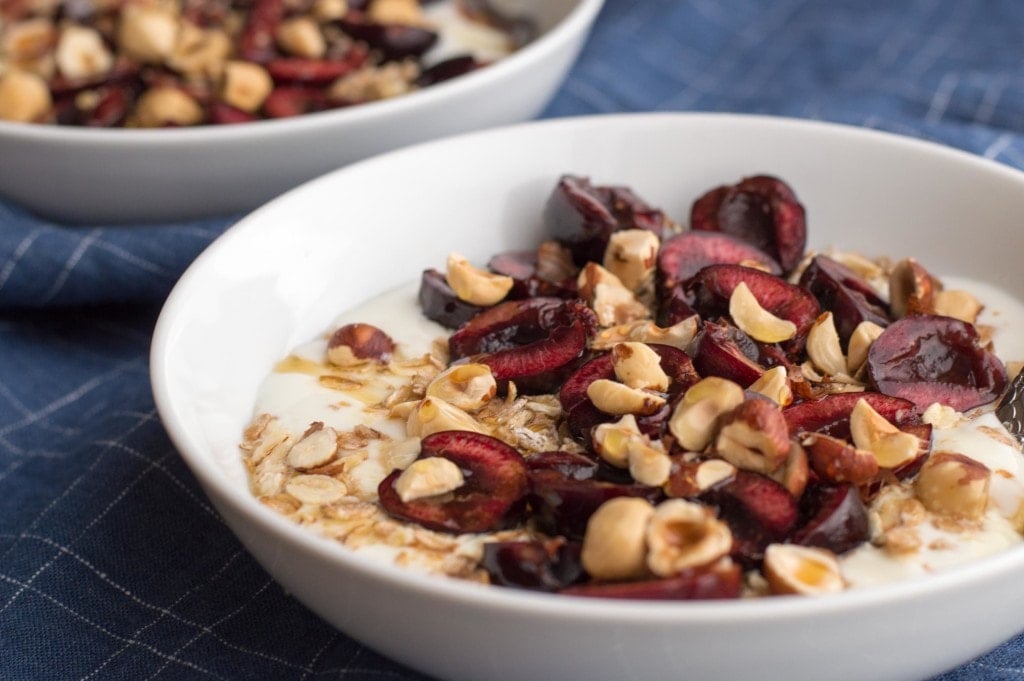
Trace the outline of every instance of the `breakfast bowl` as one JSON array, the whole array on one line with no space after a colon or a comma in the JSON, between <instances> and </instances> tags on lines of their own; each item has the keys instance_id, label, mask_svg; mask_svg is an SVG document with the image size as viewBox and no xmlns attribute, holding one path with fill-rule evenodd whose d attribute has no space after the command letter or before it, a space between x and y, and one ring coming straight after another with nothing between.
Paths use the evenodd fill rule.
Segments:
<instances>
[{"instance_id":1,"label":"breakfast bowl","mask_svg":"<svg viewBox=\"0 0 1024 681\"><path fill-rule=\"evenodd\" d=\"M536 116L551 98L579 52L602 4L601 0L524 0L491 4L505 15L530 21L533 38L512 53L498 59L492 50L480 57L490 62L484 67L401 95L313 113L224 125L115 128L23 123L0 120L0 195L47 218L70 223L99 222L151 222L223 215L251 210L285 190L352 161L412 143L456 133L527 120ZM437 61L482 42L461 24L453 37L443 37L422 60ZM431 13L446 4L430 3Z\"/></svg>"},{"instance_id":2,"label":"breakfast bowl","mask_svg":"<svg viewBox=\"0 0 1024 681\"><path fill-rule=\"evenodd\" d=\"M763 172L784 180L795 190L806 213L808 248L823 252L833 246L872 257L913 258L947 282L990 282L974 290L1002 312L991 324L1000 328L1017 326L1024 286L1017 269L1021 236L1014 217L1024 208L1024 175L995 163L931 143L834 124L740 115L628 114L534 122L430 142L360 162L307 183L255 211L225 233L191 265L168 299L154 334L150 366L157 408L173 442L228 525L260 563L290 593L337 629L387 656L436 678L472 680L632 678L907 679L924 678L972 659L1021 631L1023 550L1018 541L973 560L828 594L682 601L584 597L495 586L398 565L381 553L354 549L283 516L272 502L257 500L240 443L254 418L261 386L293 349L325 335L342 313L360 306L370 324L398 322L399 313L362 304L419 279L424 269L441 268L454 250L478 264L495 254L530 247L548 236L542 215L553 189L565 176L588 177L598 186L623 185L682 224L688 222L692 203L709 189ZM1021 334L997 332L997 348L1012 360L1024 357Z\"/></svg>"}]
</instances>

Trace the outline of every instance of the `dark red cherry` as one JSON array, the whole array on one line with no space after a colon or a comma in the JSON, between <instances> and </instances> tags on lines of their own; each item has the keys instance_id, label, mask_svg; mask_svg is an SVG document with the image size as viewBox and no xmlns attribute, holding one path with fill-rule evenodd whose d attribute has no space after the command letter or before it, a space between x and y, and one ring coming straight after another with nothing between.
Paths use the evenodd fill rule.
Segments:
<instances>
[{"instance_id":1,"label":"dark red cherry","mask_svg":"<svg viewBox=\"0 0 1024 681\"><path fill-rule=\"evenodd\" d=\"M865 320L884 327L890 322L888 305L862 277L846 266L828 257L820 255L814 257L801 276L799 285L811 292L819 302L823 310L830 310L840 337L845 346L855 328Z\"/></svg>"},{"instance_id":2,"label":"dark red cherry","mask_svg":"<svg viewBox=\"0 0 1024 681\"><path fill-rule=\"evenodd\" d=\"M537 297L575 298L578 294L575 278L570 278L560 282L549 281L539 276L536 267L537 255L536 251L508 251L494 255L488 263L488 268L495 273L511 277L515 282L506 299L514 300Z\"/></svg>"},{"instance_id":3,"label":"dark red cherry","mask_svg":"<svg viewBox=\"0 0 1024 681\"><path fill-rule=\"evenodd\" d=\"M686 290L684 284L680 284L660 293L658 297L657 324L663 327L668 327L673 325L697 314L693 307L693 298Z\"/></svg>"},{"instance_id":4,"label":"dark red cherry","mask_svg":"<svg viewBox=\"0 0 1024 681\"><path fill-rule=\"evenodd\" d=\"M417 86L426 87L464 75L481 68L485 65L470 54L454 56L425 68L416 79Z\"/></svg>"},{"instance_id":5,"label":"dark red cherry","mask_svg":"<svg viewBox=\"0 0 1024 681\"><path fill-rule=\"evenodd\" d=\"M567 478L577 480L590 480L596 477L599 465L596 460L580 453L560 450L555 450L538 453L526 459L527 471L554 470Z\"/></svg>"},{"instance_id":6,"label":"dark red cherry","mask_svg":"<svg viewBox=\"0 0 1024 681\"><path fill-rule=\"evenodd\" d=\"M920 424L920 411L911 401L870 391L832 394L817 399L799 403L787 407L782 411L794 436L802 432L820 432L844 440L850 440L850 428L849 419L853 409L860 399L866 400L871 407L890 422L901 428L906 428L912 425Z\"/></svg>"},{"instance_id":7,"label":"dark red cherry","mask_svg":"<svg viewBox=\"0 0 1024 681\"><path fill-rule=\"evenodd\" d=\"M768 544L784 540L796 525L798 518L798 507L796 499L780 484L762 475L740 469L736 475L704 492L699 498L702 502L717 506L720 516L729 526L733 534L733 557L746 565L756 564L763 559L764 550Z\"/></svg>"},{"instance_id":8,"label":"dark red cherry","mask_svg":"<svg viewBox=\"0 0 1024 681\"><path fill-rule=\"evenodd\" d=\"M695 202L691 210L691 229L723 232L747 241L775 258L785 271L790 271L799 263L804 253L806 242L805 210L790 187L780 179L765 175L747 177L735 185L718 187L706 193Z\"/></svg>"},{"instance_id":9,"label":"dark red cherry","mask_svg":"<svg viewBox=\"0 0 1024 681\"><path fill-rule=\"evenodd\" d=\"M748 267L726 264L705 267L693 277L687 287L694 297L694 308L703 318L728 317L730 298L735 288L743 281L762 307L775 316L789 321L796 325L796 337L784 345L795 351L801 347L808 331L820 313L821 309L816 299L806 289L790 284L780 277Z\"/></svg>"},{"instance_id":10,"label":"dark red cherry","mask_svg":"<svg viewBox=\"0 0 1024 681\"><path fill-rule=\"evenodd\" d=\"M850 484L816 484L808 487L801 498L800 509L801 523L790 540L796 544L826 548L837 554L842 553L858 546L868 539L870 530L867 510L856 488Z\"/></svg>"},{"instance_id":11,"label":"dark red cherry","mask_svg":"<svg viewBox=\"0 0 1024 681\"><path fill-rule=\"evenodd\" d=\"M491 584L510 587L552 592L560 590L585 578L580 559L581 546L579 542L549 541L513 541L509 542L488 542L484 544L480 565L488 573Z\"/></svg>"},{"instance_id":12,"label":"dark red cherry","mask_svg":"<svg viewBox=\"0 0 1024 681\"><path fill-rule=\"evenodd\" d=\"M962 412L996 400L1006 388L1008 379L1005 367L995 354L981 345L977 331L973 325L953 318L928 315L914 315L893 322L872 345L868 355L868 373L872 382L880 392L910 400L923 410L933 403L941 403Z\"/></svg>"},{"instance_id":13,"label":"dark red cherry","mask_svg":"<svg viewBox=\"0 0 1024 681\"><path fill-rule=\"evenodd\" d=\"M423 270L418 296L418 301L424 316L450 329L457 329L484 310L482 307L468 303L458 298L454 291L448 284L443 274L434 269Z\"/></svg>"},{"instance_id":14,"label":"dark red cherry","mask_svg":"<svg viewBox=\"0 0 1024 681\"><path fill-rule=\"evenodd\" d=\"M438 42L438 34L434 31L421 27L401 24L382 24L363 21L342 20L338 22L343 31L350 36L365 43L372 49L377 51L385 61L399 61L410 58L418 59Z\"/></svg>"},{"instance_id":15,"label":"dark red cherry","mask_svg":"<svg viewBox=\"0 0 1024 681\"><path fill-rule=\"evenodd\" d=\"M303 85L283 85L274 88L263 103L263 113L270 118L287 118L325 110L331 107L323 91L318 87Z\"/></svg>"},{"instance_id":16,"label":"dark red cherry","mask_svg":"<svg viewBox=\"0 0 1024 681\"><path fill-rule=\"evenodd\" d=\"M566 243L572 251L576 264L581 266L589 261L602 262L608 239L613 232L623 229L647 229L661 236L669 222L663 211L649 205L627 187L596 186L586 177L565 174L559 180L548 200L545 209L545 223L552 235Z\"/></svg>"},{"instance_id":17,"label":"dark red cherry","mask_svg":"<svg viewBox=\"0 0 1024 681\"><path fill-rule=\"evenodd\" d=\"M674 577L627 582L597 583L580 584L561 590L561 594L586 597L649 600L701 600L738 598L742 590L742 572L739 565L732 563L724 563L701 569L686 569Z\"/></svg>"},{"instance_id":18,"label":"dark red cherry","mask_svg":"<svg viewBox=\"0 0 1024 681\"><path fill-rule=\"evenodd\" d=\"M732 381L745 388L762 376L766 368L758 362L758 346L741 331L727 322L705 321L695 339L693 363L696 370L702 377L715 376Z\"/></svg>"},{"instance_id":19,"label":"dark red cherry","mask_svg":"<svg viewBox=\"0 0 1024 681\"><path fill-rule=\"evenodd\" d=\"M534 522L540 531L553 536L561 535L571 539L582 539L591 515L605 502L618 496L634 496L646 498L653 503L663 498L660 489L637 484L622 484L593 479L578 479L555 468L545 469L533 469L529 471L529 504Z\"/></svg>"},{"instance_id":20,"label":"dark red cherry","mask_svg":"<svg viewBox=\"0 0 1024 681\"><path fill-rule=\"evenodd\" d=\"M666 240L659 251L657 262L657 272L662 291L666 291L687 281L705 267L714 264L733 264L756 263L765 267L775 274L781 274L781 268L773 258L760 249L741 239L724 233L704 231L690 231L681 233Z\"/></svg>"},{"instance_id":21,"label":"dark red cherry","mask_svg":"<svg viewBox=\"0 0 1024 681\"><path fill-rule=\"evenodd\" d=\"M493 437L468 431L442 431L422 438L419 458L440 457L450 460L462 470L465 480L461 487L446 495L403 501L393 486L403 470L395 470L379 484L378 493L381 505L389 515L442 532L462 533L485 532L501 529L514 521L528 489L527 469L522 456L514 448Z\"/></svg>"}]
</instances>

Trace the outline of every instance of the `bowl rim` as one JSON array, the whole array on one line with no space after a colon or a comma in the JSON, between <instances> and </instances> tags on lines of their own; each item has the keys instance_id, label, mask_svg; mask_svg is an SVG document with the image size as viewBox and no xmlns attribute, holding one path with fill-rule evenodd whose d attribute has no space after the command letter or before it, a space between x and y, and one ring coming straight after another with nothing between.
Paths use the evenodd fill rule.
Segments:
<instances>
[{"instance_id":1,"label":"bowl rim","mask_svg":"<svg viewBox=\"0 0 1024 681\"><path fill-rule=\"evenodd\" d=\"M791 618L832 615L910 603L966 584L1006 578L1024 568L1024 542L992 555L928 575L818 597L780 596L767 599L696 601L651 601L586 598L494 587L403 568L360 554L291 521L259 503L250 493L218 471L208 452L191 450L188 435L173 417L178 407L170 397L168 365L175 331L208 261L253 230L265 229L261 215L283 204L303 201L304 195L368 166L391 163L391 158L430 153L449 144L475 144L493 137L528 134L532 131L593 125L643 125L658 121L678 121L678 125L738 125L796 129L889 145L902 152L929 155L943 161L969 165L971 169L1024 186L1024 171L934 141L842 123L756 114L689 112L638 112L576 116L520 123L424 142L359 161L302 184L243 217L209 245L186 270L166 300L155 326L150 355L151 386L159 415L175 447L206 492L280 540L396 590L402 590L472 608L584 621L599 617L608 622L643 624L711 624L737 621L762 622Z\"/></svg>"},{"instance_id":2,"label":"bowl rim","mask_svg":"<svg viewBox=\"0 0 1024 681\"><path fill-rule=\"evenodd\" d=\"M92 128L6 121L0 120L0 139L7 137L28 141L106 145L148 145L157 146L187 142L204 143L243 141L268 134L288 135L314 131L321 128L347 124L358 125L377 118L386 119L410 114L419 109L439 105L448 99L475 96L473 92L487 88L490 82L499 81L515 72L526 71L546 61L555 52L578 36L588 33L605 0L574 0L574 4L565 17L535 39L515 52L483 68L405 95L344 108L311 113L280 119L264 119L233 125L208 125L161 129L115 128Z\"/></svg>"}]
</instances>

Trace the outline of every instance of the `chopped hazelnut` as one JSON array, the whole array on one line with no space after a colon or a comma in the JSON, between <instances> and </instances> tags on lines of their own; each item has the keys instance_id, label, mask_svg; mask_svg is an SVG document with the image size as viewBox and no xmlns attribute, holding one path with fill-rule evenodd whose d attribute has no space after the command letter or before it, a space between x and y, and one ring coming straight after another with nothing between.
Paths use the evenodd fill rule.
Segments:
<instances>
[{"instance_id":1,"label":"chopped hazelnut","mask_svg":"<svg viewBox=\"0 0 1024 681\"><path fill-rule=\"evenodd\" d=\"M641 577L646 573L646 536L647 526L656 509L649 502L639 497L616 497L602 504L589 519L582 546L581 561L584 568L593 578L613 580Z\"/></svg>"},{"instance_id":2,"label":"chopped hazelnut","mask_svg":"<svg viewBox=\"0 0 1024 681\"><path fill-rule=\"evenodd\" d=\"M368 9L368 17L371 22L387 24L423 25L425 20L418 0L372 0Z\"/></svg>"},{"instance_id":3,"label":"chopped hazelnut","mask_svg":"<svg viewBox=\"0 0 1024 681\"><path fill-rule=\"evenodd\" d=\"M710 564L726 555L732 547L733 539L728 525L716 518L710 509L700 504L680 499L671 499L658 504L648 523L646 533L648 549L647 564L651 572L662 577L672 576L687 568L695 568Z\"/></svg>"},{"instance_id":4,"label":"chopped hazelnut","mask_svg":"<svg viewBox=\"0 0 1024 681\"><path fill-rule=\"evenodd\" d=\"M769 475L779 470L787 460L791 446L788 425L780 409L766 400L757 398L744 401L732 411L726 414L715 441L715 450L719 456L739 468Z\"/></svg>"},{"instance_id":5,"label":"chopped hazelnut","mask_svg":"<svg viewBox=\"0 0 1024 681\"><path fill-rule=\"evenodd\" d=\"M634 414L625 414L615 422L598 424L593 431L593 441L596 452L607 462L619 468L626 468L629 464L629 445L631 441L641 436Z\"/></svg>"},{"instance_id":6,"label":"chopped hazelnut","mask_svg":"<svg viewBox=\"0 0 1024 681\"><path fill-rule=\"evenodd\" d=\"M606 379L599 379L592 382L587 388L587 396L597 408L606 413L615 415L630 414L648 415L658 411L666 402L665 398L658 394L640 389L632 388L622 383Z\"/></svg>"},{"instance_id":7,"label":"chopped hazelnut","mask_svg":"<svg viewBox=\"0 0 1024 681\"><path fill-rule=\"evenodd\" d=\"M836 555L826 549L789 544L770 544L766 549L763 571L773 594L817 595L840 592L846 587Z\"/></svg>"},{"instance_id":8,"label":"chopped hazelnut","mask_svg":"<svg viewBox=\"0 0 1024 681\"><path fill-rule=\"evenodd\" d=\"M763 395L771 399L780 407L788 406L793 400L793 393L790 380L785 367L777 366L766 371L753 383L748 387L748 391Z\"/></svg>"},{"instance_id":9,"label":"chopped hazelnut","mask_svg":"<svg viewBox=\"0 0 1024 681\"><path fill-rule=\"evenodd\" d=\"M988 505L989 489L992 473L984 464L961 454L946 452L938 452L933 454L923 466L914 483L915 494L928 510L934 513L978 519L983 516Z\"/></svg>"},{"instance_id":10,"label":"chopped hazelnut","mask_svg":"<svg viewBox=\"0 0 1024 681\"><path fill-rule=\"evenodd\" d=\"M514 284L514 280L510 277L489 272L473 266L465 257L457 253L451 253L448 257L447 262L446 281L460 299L475 305L484 306L494 305L504 299Z\"/></svg>"},{"instance_id":11,"label":"chopped hazelnut","mask_svg":"<svg viewBox=\"0 0 1024 681\"><path fill-rule=\"evenodd\" d=\"M410 414L407 421L407 433L412 436L425 437L430 434L446 430L463 430L487 434L487 429L467 412L455 406L435 397L427 397L420 401L418 405Z\"/></svg>"},{"instance_id":12,"label":"chopped hazelnut","mask_svg":"<svg viewBox=\"0 0 1024 681\"><path fill-rule=\"evenodd\" d=\"M179 18L172 10L156 5L128 4L123 8L118 36L118 42L122 51L131 58L148 63L160 63L171 54L175 46L179 25Z\"/></svg>"},{"instance_id":13,"label":"chopped hazelnut","mask_svg":"<svg viewBox=\"0 0 1024 681\"><path fill-rule=\"evenodd\" d=\"M618 380L632 388L661 391L668 390L670 379L661 367L661 356L647 344L634 342L622 342L612 347L611 354L615 373Z\"/></svg>"},{"instance_id":14,"label":"chopped hazelnut","mask_svg":"<svg viewBox=\"0 0 1024 681\"><path fill-rule=\"evenodd\" d=\"M869 321L864 321L857 325L852 333L848 344L847 371L850 376L857 376L865 365L870 348L873 342L880 336L884 329L877 324Z\"/></svg>"},{"instance_id":15,"label":"chopped hazelnut","mask_svg":"<svg viewBox=\"0 0 1024 681\"><path fill-rule=\"evenodd\" d=\"M847 360L842 351L840 339L835 325L832 312L825 312L818 317L809 330L806 343L806 350L810 359L819 370L830 376L844 375L847 371Z\"/></svg>"},{"instance_id":16,"label":"chopped hazelnut","mask_svg":"<svg viewBox=\"0 0 1024 681\"><path fill-rule=\"evenodd\" d=\"M184 126L198 124L203 118L203 110L196 100L180 89L172 87L155 87L146 91L140 98L134 111L133 120L138 127L151 128L179 125Z\"/></svg>"},{"instance_id":17,"label":"chopped hazelnut","mask_svg":"<svg viewBox=\"0 0 1024 681\"><path fill-rule=\"evenodd\" d=\"M104 43L98 31L94 29L69 24L61 32L55 53L57 67L64 76L70 79L83 79L104 75L112 68L114 61L113 55Z\"/></svg>"},{"instance_id":18,"label":"chopped hazelnut","mask_svg":"<svg viewBox=\"0 0 1024 681\"><path fill-rule=\"evenodd\" d=\"M262 105L273 88L273 82L268 72L260 65L252 62L240 61L228 61L224 68L224 80L221 97L225 102L237 108L251 113L257 111Z\"/></svg>"},{"instance_id":19,"label":"chopped hazelnut","mask_svg":"<svg viewBox=\"0 0 1024 681\"><path fill-rule=\"evenodd\" d=\"M580 272L577 281L580 296L588 303L597 315L599 323L603 327L625 324L650 317L650 310L613 273L594 262L589 262Z\"/></svg>"},{"instance_id":20,"label":"chopped hazelnut","mask_svg":"<svg viewBox=\"0 0 1024 681\"><path fill-rule=\"evenodd\" d=\"M25 71L12 69L0 75L0 120L5 120L25 123L39 121L48 115L52 107L52 100L46 82L38 75Z\"/></svg>"},{"instance_id":21,"label":"chopped hazelnut","mask_svg":"<svg viewBox=\"0 0 1024 681\"><path fill-rule=\"evenodd\" d=\"M475 411L486 405L496 395L497 385L490 368L487 364L469 363L452 366L439 374L427 386L426 392L428 396L439 398L461 409L468 411Z\"/></svg>"},{"instance_id":22,"label":"chopped hazelnut","mask_svg":"<svg viewBox=\"0 0 1024 681\"><path fill-rule=\"evenodd\" d=\"M762 307L760 303L745 282L740 282L734 289L729 302L729 313L736 325L748 335L756 340L768 343L775 343L792 339L796 334L796 327L793 322L777 317Z\"/></svg>"},{"instance_id":23,"label":"chopped hazelnut","mask_svg":"<svg viewBox=\"0 0 1024 681\"><path fill-rule=\"evenodd\" d=\"M910 461L919 456L926 445L915 435L900 430L884 418L864 399L859 399L851 413L850 420L851 439L858 449L869 451L873 453L880 467L892 469Z\"/></svg>"},{"instance_id":24,"label":"chopped hazelnut","mask_svg":"<svg viewBox=\"0 0 1024 681\"><path fill-rule=\"evenodd\" d=\"M614 232L609 239L604 256L603 266L619 278L624 286L641 297L652 292L656 260L660 242L656 234L648 230L638 229L628 229Z\"/></svg>"},{"instance_id":25,"label":"chopped hazelnut","mask_svg":"<svg viewBox=\"0 0 1024 681\"><path fill-rule=\"evenodd\" d=\"M417 459L404 470L394 482L394 487L402 501L407 503L414 500L438 496L454 491L463 485L465 481L462 471L454 462L442 457L428 457L421 459Z\"/></svg>"},{"instance_id":26,"label":"chopped hazelnut","mask_svg":"<svg viewBox=\"0 0 1024 681\"><path fill-rule=\"evenodd\" d=\"M299 57L312 59L321 58L326 52L326 42L318 24L313 18L306 16L299 16L283 20L276 31L276 42L285 52Z\"/></svg>"},{"instance_id":27,"label":"chopped hazelnut","mask_svg":"<svg viewBox=\"0 0 1024 681\"><path fill-rule=\"evenodd\" d=\"M744 391L739 385L725 379L711 376L703 379L689 388L677 405L669 420L669 429L683 448L690 451L700 451L713 441L718 431L721 418L744 401Z\"/></svg>"},{"instance_id":28,"label":"chopped hazelnut","mask_svg":"<svg viewBox=\"0 0 1024 681\"><path fill-rule=\"evenodd\" d=\"M11 24L4 32L0 32L3 36L3 43L0 47L0 53L6 54L7 58L15 63L33 61L43 56L51 49L57 38L57 33L53 22L45 18L38 17Z\"/></svg>"}]
</instances>

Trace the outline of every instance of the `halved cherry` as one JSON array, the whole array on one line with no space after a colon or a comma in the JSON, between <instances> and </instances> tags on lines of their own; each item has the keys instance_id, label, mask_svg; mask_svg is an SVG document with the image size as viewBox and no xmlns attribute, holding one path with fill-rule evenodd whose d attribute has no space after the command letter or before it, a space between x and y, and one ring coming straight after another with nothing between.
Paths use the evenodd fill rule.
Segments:
<instances>
[{"instance_id":1,"label":"halved cherry","mask_svg":"<svg viewBox=\"0 0 1024 681\"><path fill-rule=\"evenodd\" d=\"M838 554L858 546L868 539L870 530L867 510L856 487L851 484L816 484L808 487L801 498L800 508L801 514L800 525L790 538L793 543L824 548Z\"/></svg>"},{"instance_id":2,"label":"halved cherry","mask_svg":"<svg viewBox=\"0 0 1024 681\"><path fill-rule=\"evenodd\" d=\"M442 457L454 463L462 470L465 480L461 487L446 495L403 501L393 485L403 471L395 470L377 486L380 504L388 514L441 532L464 533L485 532L501 529L514 521L528 488L527 470L522 456L514 448L493 437L468 431L442 431L423 438L419 458Z\"/></svg>"},{"instance_id":3,"label":"halved cherry","mask_svg":"<svg viewBox=\"0 0 1024 681\"><path fill-rule=\"evenodd\" d=\"M669 221L663 212L649 205L629 188L613 186L594 186L587 177L565 175L560 178L545 207L545 222L553 235L567 243L570 247L577 265L582 265L589 261L602 262L608 239L612 233L621 229L647 229L661 236Z\"/></svg>"},{"instance_id":4,"label":"halved cherry","mask_svg":"<svg viewBox=\"0 0 1024 681\"><path fill-rule=\"evenodd\" d=\"M530 492L529 505L537 528L544 533L555 536L560 535L572 539L582 539L586 530L587 523L597 508L610 499L621 496L633 496L646 498L653 503L661 499L663 495L660 489L637 484L624 484L592 479L578 479L555 468L542 469L532 469L528 472Z\"/></svg>"},{"instance_id":5,"label":"halved cherry","mask_svg":"<svg viewBox=\"0 0 1024 681\"><path fill-rule=\"evenodd\" d=\"M527 471L554 470L569 479L578 480L591 480L597 476L599 463L594 459L580 453L561 450L552 450L538 453L526 458Z\"/></svg>"},{"instance_id":6,"label":"halved cherry","mask_svg":"<svg viewBox=\"0 0 1024 681\"><path fill-rule=\"evenodd\" d=\"M316 87L301 85L281 85L273 89L264 102L263 107L264 114L270 118L286 118L326 110L331 106L322 90Z\"/></svg>"},{"instance_id":7,"label":"halved cherry","mask_svg":"<svg viewBox=\"0 0 1024 681\"><path fill-rule=\"evenodd\" d=\"M920 425L920 412L913 402L900 398L869 391L832 394L814 400L803 402L786 407L783 412L793 436L803 432L820 432L844 440L850 440L850 415L857 402L861 399L866 400L871 407L890 422L902 429Z\"/></svg>"},{"instance_id":8,"label":"halved cherry","mask_svg":"<svg viewBox=\"0 0 1024 681\"><path fill-rule=\"evenodd\" d=\"M766 368L758 362L758 346L741 331L727 322L704 321L695 340L693 362L698 373L703 377L714 376L730 380L745 388L762 376Z\"/></svg>"},{"instance_id":9,"label":"halved cherry","mask_svg":"<svg viewBox=\"0 0 1024 681\"><path fill-rule=\"evenodd\" d=\"M208 119L211 124L233 124L249 122L259 120L257 115L232 106L223 102L216 101L211 103L208 107L207 113Z\"/></svg>"},{"instance_id":10,"label":"halved cherry","mask_svg":"<svg viewBox=\"0 0 1024 681\"><path fill-rule=\"evenodd\" d=\"M266 70L276 83L299 84L314 84L325 85L362 67L367 61L370 53L356 42L341 59L317 59L293 57L281 57L272 59L265 64Z\"/></svg>"},{"instance_id":11,"label":"halved cherry","mask_svg":"<svg viewBox=\"0 0 1024 681\"><path fill-rule=\"evenodd\" d=\"M500 309L508 303L491 308L469 322L448 340L453 358L463 357L466 349L476 347L481 354L473 354L475 361L488 365L501 390L510 381L514 381L521 392L528 393L553 392L586 351L588 341L597 328L596 316L586 304L579 300L560 301L555 305L534 302L547 299L532 298L524 301L511 301L511 315ZM490 320L510 316L511 320L504 324L491 324ZM477 325L482 317L486 321Z\"/></svg>"},{"instance_id":12,"label":"halved cherry","mask_svg":"<svg viewBox=\"0 0 1024 681\"><path fill-rule=\"evenodd\" d=\"M868 373L872 382L880 392L910 400L923 410L933 403L941 403L962 412L996 400L1006 388L1008 379L1005 367L995 354L981 345L977 331L973 325L953 318L930 315L916 315L903 318L891 324L872 345L868 355Z\"/></svg>"},{"instance_id":13,"label":"halved cherry","mask_svg":"<svg viewBox=\"0 0 1024 681\"><path fill-rule=\"evenodd\" d=\"M610 379L614 377L614 367L611 353L606 351L599 354L583 364L570 375L562 385L559 391L559 400L564 412L568 412L581 402L588 401L587 388L594 381L600 379Z\"/></svg>"},{"instance_id":14,"label":"halved cherry","mask_svg":"<svg viewBox=\"0 0 1024 681\"><path fill-rule=\"evenodd\" d=\"M564 303L561 299L550 297L537 297L519 301L507 301L483 310L472 318L449 338L449 348L453 359L511 348L531 343L546 337L547 331L552 325L554 312Z\"/></svg>"},{"instance_id":15,"label":"halved cherry","mask_svg":"<svg viewBox=\"0 0 1024 681\"><path fill-rule=\"evenodd\" d=\"M843 343L847 343L854 330L861 322L868 321L884 327L890 323L888 305L860 275L844 265L826 256L818 255L811 262L800 277L799 285L811 292L819 302L822 309L832 311L836 328Z\"/></svg>"},{"instance_id":16,"label":"halved cherry","mask_svg":"<svg viewBox=\"0 0 1024 681\"><path fill-rule=\"evenodd\" d=\"M581 481L590 480L620 484L633 484L634 480L627 470L615 467L590 452L580 453L561 450L536 453L525 460L529 471L554 470L567 478Z\"/></svg>"},{"instance_id":17,"label":"halved cherry","mask_svg":"<svg viewBox=\"0 0 1024 681\"><path fill-rule=\"evenodd\" d=\"M755 269L739 265L724 264L707 266L691 278L687 288L694 295L694 308L703 318L728 317L730 298L735 288L742 282L746 284L762 308L775 316L789 321L796 325L796 338L786 343L787 347L795 350L800 348L811 326L820 314L821 308L814 296L807 290L789 283L780 277Z\"/></svg>"},{"instance_id":18,"label":"halved cherry","mask_svg":"<svg viewBox=\"0 0 1024 681\"><path fill-rule=\"evenodd\" d=\"M698 313L692 308L693 298L686 290L684 284L679 284L665 291L661 291L658 296L657 323L663 327L669 327Z\"/></svg>"},{"instance_id":19,"label":"halved cherry","mask_svg":"<svg viewBox=\"0 0 1024 681\"><path fill-rule=\"evenodd\" d=\"M409 58L418 59L437 43L439 35L434 31L423 27L401 24L388 24L354 20L349 17L338 22L344 32L358 41L364 42L379 53L385 61L399 61Z\"/></svg>"},{"instance_id":20,"label":"halved cherry","mask_svg":"<svg viewBox=\"0 0 1024 681\"><path fill-rule=\"evenodd\" d=\"M701 196L693 205L691 211L691 229L723 232L747 241L775 258L785 271L791 271L802 258L806 243L805 211L791 188L780 179L765 174L746 178L734 185L718 187Z\"/></svg>"},{"instance_id":21,"label":"halved cherry","mask_svg":"<svg viewBox=\"0 0 1024 681\"><path fill-rule=\"evenodd\" d=\"M661 290L666 291L687 281L705 267L714 264L727 264L756 263L765 267L774 274L781 274L782 270L776 261L764 251L741 239L724 233L705 231L690 231L681 233L666 240L659 251L657 261L657 269Z\"/></svg>"},{"instance_id":22,"label":"halved cherry","mask_svg":"<svg viewBox=\"0 0 1024 681\"><path fill-rule=\"evenodd\" d=\"M460 299L448 284L443 274L434 269L423 270L418 296L418 301L424 316L450 329L457 329L483 311L482 307L468 303Z\"/></svg>"},{"instance_id":23,"label":"halved cherry","mask_svg":"<svg viewBox=\"0 0 1024 681\"><path fill-rule=\"evenodd\" d=\"M577 582L585 577L580 558L581 546L579 542L552 541L512 541L508 542L486 542L483 547L483 555L479 565L488 572L491 584L510 587L552 592L557 591Z\"/></svg>"},{"instance_id":24,"label":"halved cherry","mask_svg":"<svg viewBox=\"0 0 1024 681\"><path fill-rule=\"evenodd\" d=\"M431 86L474 71L486 65L485 62L478 61L473 55L465 54L451 57L424 68L416 80L416 85L421 88Z\"/></svg>"},{"instance_id":25,"label":"halved cherry","mask_svg":"<svg viewBox=\"0 0 1024 681\"><path fill-rule=\"evenodd\" d=\"M764 550L770 543L784 540L796 525L798 518L798 501L780 484L762 475L739 469L735 475L703 493L698 499L718 507L720 516L729 526L733 534L733 557L746 565L756 564L762 559Z\"/></svg>"},{"instance_id":26,"label":"halved cherry","mask_svg":"<svg viewBox=\"0 0 1024 681\"><path fill-rule=\"evenodd\" d=\"M588 583L562 589L559 593L576 596L604 598L651 600L701 600L738 598L742 590L742 572L739 565L732 563L721 563L707 568L682 570L678 575L669 578L624 582Z\"/></svg>"},{"instance_id":27,"label":"halved cherry","mask_svg":"<svg viewBox=\"0 0 1024 681\"><path fill-rule=\"evenodd\" d=\"M575 280L571 278L561 282L552 282L538 276L536 267L537 255L536 251L508 251L494 255L488 263L488 268L495 273L511 277L515 282L506 299L514 300L537 297L575 298L578 294Z\"/></svg>"}]
</instances>

